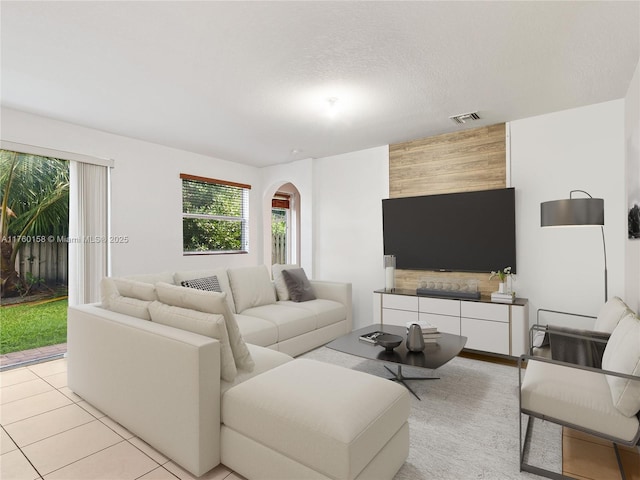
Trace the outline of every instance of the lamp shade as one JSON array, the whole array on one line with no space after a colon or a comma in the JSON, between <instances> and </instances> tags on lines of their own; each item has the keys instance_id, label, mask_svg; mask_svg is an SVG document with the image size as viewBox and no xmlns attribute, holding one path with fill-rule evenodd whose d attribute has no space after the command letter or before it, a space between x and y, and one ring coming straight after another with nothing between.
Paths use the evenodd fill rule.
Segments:
<instances>
[{"instance_id":1,"label":"lamp shade","mask_svg":"<svg viewBox=\"0 0 640 480\"><path fill-rule=\"evenodd\" d=\"M541 227L556 226L568 226L591 225L600 226L604 225L604 200L596 198L581 198L573 199L565 199L545 202L541 203Z\"/></svg>"}]
</instances>

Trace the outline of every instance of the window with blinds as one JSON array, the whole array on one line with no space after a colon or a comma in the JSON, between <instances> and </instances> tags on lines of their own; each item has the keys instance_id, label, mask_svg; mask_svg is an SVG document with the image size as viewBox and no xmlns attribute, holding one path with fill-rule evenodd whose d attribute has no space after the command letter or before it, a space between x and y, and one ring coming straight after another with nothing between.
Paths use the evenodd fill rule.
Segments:
<instances>
[{"instance_id":1,"label":"window with blinds","mask_svg":"<svg viewBox=\"0 0 640 480\"><path fill-rule=\"evenodd\" d=\"M182 181L183 229L183 254L248 253L249 190L252 186L242 184L184 174L179 174Z\"/></svg>"}]
</instances>

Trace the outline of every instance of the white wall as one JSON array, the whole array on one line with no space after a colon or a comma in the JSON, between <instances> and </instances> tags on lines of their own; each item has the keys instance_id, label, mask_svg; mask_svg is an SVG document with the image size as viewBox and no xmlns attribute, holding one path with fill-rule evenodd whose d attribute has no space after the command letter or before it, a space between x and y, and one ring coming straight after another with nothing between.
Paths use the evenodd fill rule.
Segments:
<instances>
[{"instance_id":1,"label":"white wall","mask_svg":"<svg viewBox=\"0 0 640 480\"><path fill-rule=\"evenodd\" d=\"M569 198L569 190L580 189L605 200L605 232L609 280L609 297L625 295L625 270L626 217L624 183L624 100L618 100L510 122L512 181L516 191L518 275L514 287L519 295L530 299L530 323L534 322L538 307L595 315L604 301L604 264L601 232L598 227L569 228L540 228L540 202Z\"/></svg>"},{"instance_id":2,"label":"white wall","mask_svg":"<svg viewBox=\"0 0 640 480\"><path fill-rule=\"evenodd\" d=\"M384 287L382 220L381 200L388 197L388 145L351 153L318 159L313 162L313 204L314 278L321 279L352 282L354 329L373 323L373 291Z\"/></svg>"},{"instance_id":3,"label":"white wall","mask_svg":"<svg viewBox=\"0 0 640 480\"><path fill-rule=\"evenodd\" d=\"M625 152L626 156L627 196L630 200L640 201L640 63L639 61L625 99ZM626 240L626 268L625 279L626 285L625 300L629 306L637 312L640 312L640 239ZM627 201L627 209L631 206Z\"/></svg>"},{"instance_id":4,"label":"white wall","mask_svg":"<svg viewBox=\"0 0 640 480\"><path fill-rule=\"evenodd\" d=\"M259 169L99 131L14 110L2 108L1 136L3 140L40 146L115 160L115 167L112 171L112 234L129 236L129 243L112 245L112 275L206 268L218 266L233 266L254 265L262 262L262 193L261 174ZM251 184L250 205L250 254L196 256L182 256L181 188L180 173L184 173Z\"/></svg>"}]
</instances>

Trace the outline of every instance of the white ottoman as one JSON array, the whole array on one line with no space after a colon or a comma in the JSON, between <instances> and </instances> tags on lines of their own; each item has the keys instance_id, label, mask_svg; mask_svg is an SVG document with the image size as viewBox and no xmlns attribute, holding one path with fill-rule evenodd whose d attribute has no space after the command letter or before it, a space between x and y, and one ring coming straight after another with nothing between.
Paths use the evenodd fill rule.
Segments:
<instances>
[{"instance_id":1,"label":"white ottoman","mask_svg":"<svg viewBox=\"0 0 640 480\"><path fill-rule=\"evenodd\" d=\"M297 359L266 372L228 390L222 397L221 462L233 470L250 479L288 479L292 480L313 479L351 480L356 479L391 479L402 465L409 452L409 431L407 422L410 405L408 392L404 387L382 378L332 365L305 359Z\"/></svg>"}]
</instances>

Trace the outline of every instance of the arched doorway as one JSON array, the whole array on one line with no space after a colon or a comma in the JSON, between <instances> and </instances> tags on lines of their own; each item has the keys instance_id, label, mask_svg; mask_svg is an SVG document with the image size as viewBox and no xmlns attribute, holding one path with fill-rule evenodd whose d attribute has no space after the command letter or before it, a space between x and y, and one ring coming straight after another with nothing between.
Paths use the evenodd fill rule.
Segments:
<instances>
[{"instance_id":1,"label":"arched doorway","mask_svg":"<svg viewBox=\"0 0 640 480\"><path fill-rule=\"evenodd\" d=\"M284 183L275 189L271 199L271 264L282 263L290 264L295 263L299 263L300 253L300 243L299 239L300 225L300 194L297 188L291 183Z\"/></svg>"}]
</instances>

